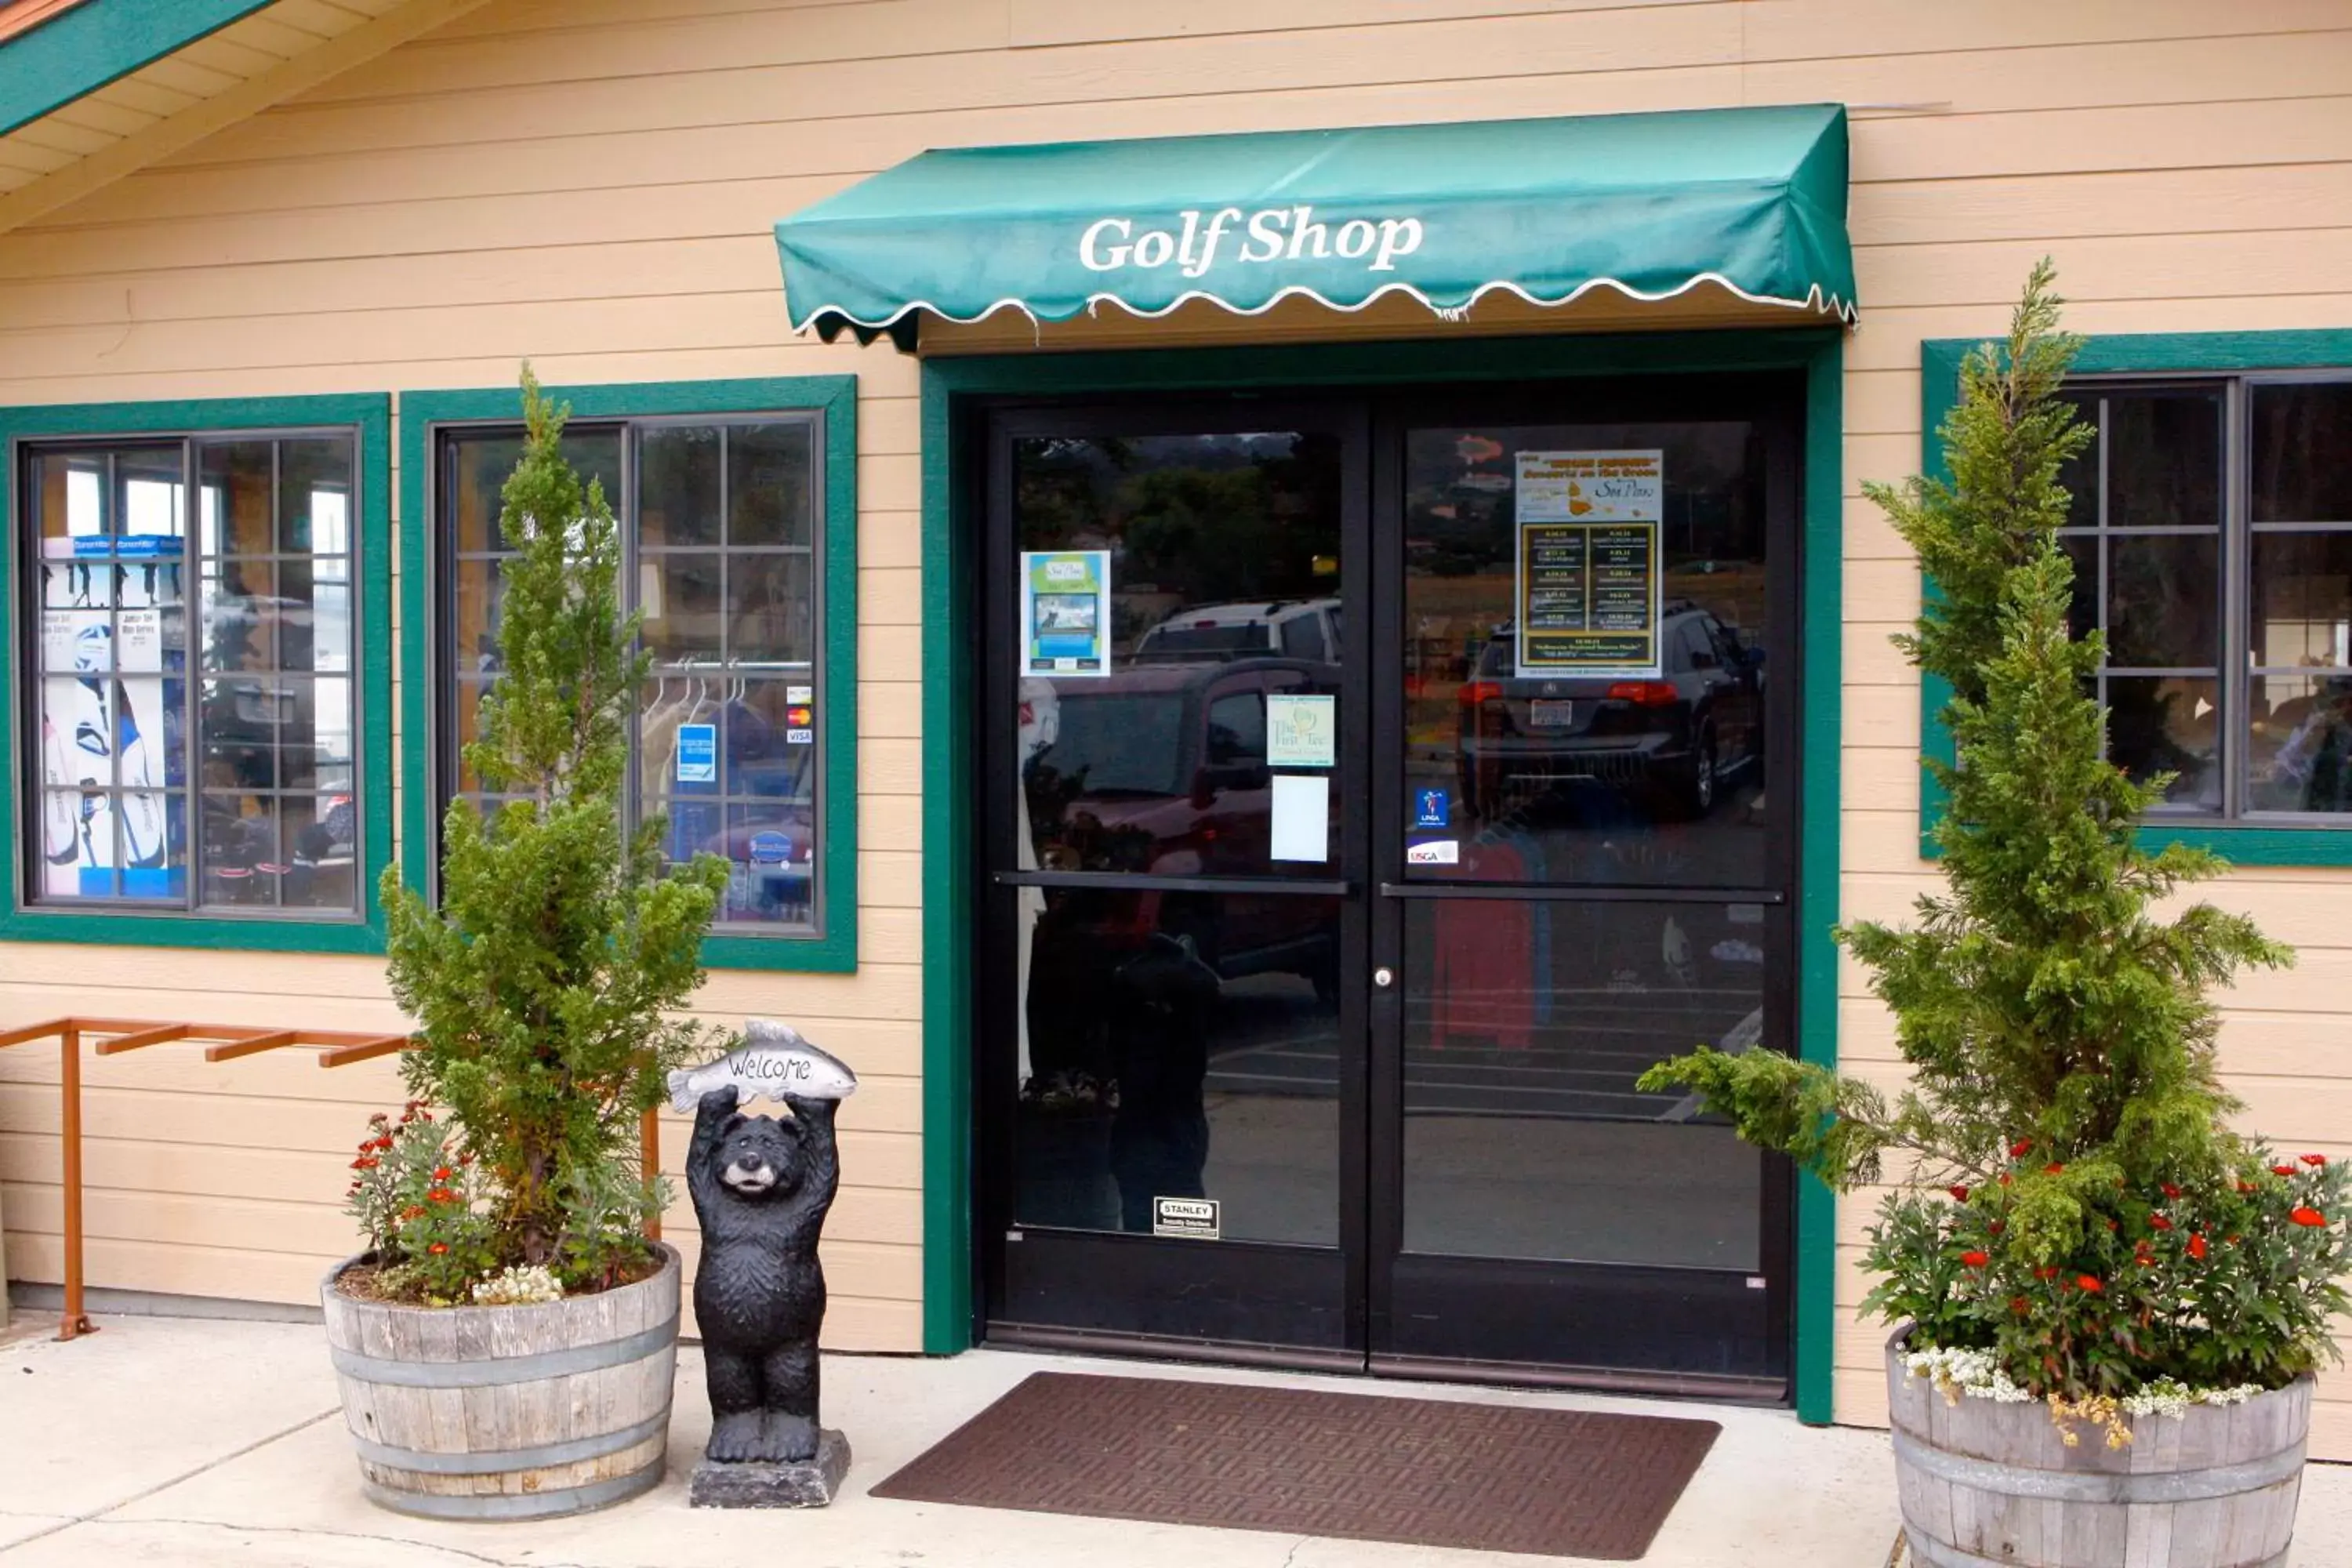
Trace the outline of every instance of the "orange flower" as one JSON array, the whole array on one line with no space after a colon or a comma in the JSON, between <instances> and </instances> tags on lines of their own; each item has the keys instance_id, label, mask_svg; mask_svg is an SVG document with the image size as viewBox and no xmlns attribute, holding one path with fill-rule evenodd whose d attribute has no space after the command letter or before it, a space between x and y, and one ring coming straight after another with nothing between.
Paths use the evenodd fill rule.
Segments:
<instances>
[{"instance_id":1,"label":"orange flower","mask_svg":"<svg viewBox=\"0 0 2352 1568\"><path fill-rule=\"evenodd\" d=\"M2103 1289L2103 1283L2097 1277L2087 1274L2081 1274L2076 1277L2075 1283L2084 1291L2091 1293L2100 1293Z\"/></svg>"},{"instance_id":2,"label":"orange flower","mask_svg":"<svg viewBox=\"0 0 2352 1568\"><path fill-rule=\"evenodd\" d=\"M2328 1222L2326 1216L2319 1211L2305 1205L2299 1205L2290 1212L2289 1218L2296 1225L2308 1227L2325 1226Z\"/></svg>"},{"instance_id":3,"label":"orange flower","mask_svg":"<svg viewBox=\"0 0 2352 1568\"><path fill-rule=\"evenodd\" d=\"M1962 1254L1960 1260L1964 1267L1972 1268L1982 1268L1990 1263L1989 1254L1980 1250L1971 1250Z\"/></svg>"},{"instance_id":4,"label":"orange flower","mask_svg":"<svg viewBox=\"0 0 2352 1568\"><path fill-rule=\"evenodd\" d=\"M351 1164L351 1169L362 1171L377 1167L380 1162L373 1155L366 1155L356 1159Z\"/></svg>"},{"instance_id":5,"label":"orange flower","mask_svg":"<svg viewBox=\"0 0 2352 1568\"><path fill-rule=\"evenodd\" d=\"M451 1179L452 1173L449 1167L445 1165L436 1168L433 1173L434 1179L437 1182L445 1183Z\"/></svg>"},{"instance_id":6,"label":"orange flower","mask_svg":"<svg viewBox=\"0 0 2352 1568\"><path fill-rule=\"evenodd\" d=\"M2324 1154L2311 1153L2305 1153L2300 1158L2304 1163L2315 1168L2323 1166L2326 1163L2326 1158Z\"/></svg>"},{"instance_id":7,"label":"orange flower","mask_svg":"<svg viewBox=\"0 0 2352 1568\"><path fill-rule=\"evenodd\" d=\"M2063 1163L2053 1162L2044 1166L2044 1173L2053 1175L2063 1173L2065 1167Z\"/></svg>"},{"instance_id":8,"label":"orange flower","mask_svg":"<svg viewBox=\"0 0 2352 1568\"><path fill-rule=\"evenodd\" d=\"M436 1241L429 1245L427 1250L429 1254L436 1256L445 1255L450 1250L447 1243Z\"/></svg>"},{"instance_id":9,"label":"orange flower","mask_svg":"<svg viewBox=\"0 0 2352 1568\"><path fill-rule=\"evenodd\" d=\"M2255 1193L2259 1190L2256 1184L2241 1180L2236 1183L2237 1191L2242 1194L2250 1194Z\"/></svg>"},{"instance_id":10,"label":"orange flower","mask_svg":"<svg viewBox=\"0 0 2352 1568\"><path fill-rule=\"evenodd\" d=\"M2294 1176L2296 1173L2295 1167L2291 1164L2282 1163L2271 1167L2273 1173L2282 1176Z\"/></svg>"},{"instance_id":11,"label":"orange flower","mask_svg":"<svg viewBox=\"0 0 2352 1568\"><path fill-rule=\"evenodd\" d=\"M435 1203L447 1203L454 1200L454 1194L448 1188L436 1187L427 1193L428 1201Z\"/></svg>"},{"instance_id":12,"label":"orange flower","mask_svg":"<svg viewBox=\"0 0 2352 1568\"><path fill-rule=\"evenodd\" d=\"M2206 1237L2200 1233L2192 1236L2185 1249L2192 1258L2203 1260L2208 1253L2208 1244Z\"/></svg>"}]
</instances>

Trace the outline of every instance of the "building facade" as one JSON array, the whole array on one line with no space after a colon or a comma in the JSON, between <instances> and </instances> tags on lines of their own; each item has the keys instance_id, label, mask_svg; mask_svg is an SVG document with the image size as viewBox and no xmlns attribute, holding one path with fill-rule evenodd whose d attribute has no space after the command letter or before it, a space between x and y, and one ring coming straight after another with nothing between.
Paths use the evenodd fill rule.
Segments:
<instances>
[{"instance_id":1,"label":"building facade","mask_svg":"<svg viewBox=\"0 0 2352 1568\"><path fill-rule=\"evenodd\" d=\"M2035 258L2056 258L2099 442L2071 532L2123 761L2181 775L2154 831L2215 845L2239 867L2213 893L2302 953L2224 995L2223 1064L2249 1126L2297 1149L2352 1156L2350 789L2336 784L2352 645L2352 19L2328 0L1917 6L1858 0L1300 0L1285 6L1095 0L286 0L184 5L17 0L0 31L0 437L6 439L7 887L0 892L0 1028L58 1016L394 1030L373 890L386 866L425 887L478 694L495 668L498 483L511 462L520 363L572 403L574 454L614 499L658 674L637 718L637 805L731 868L702 1012L786 1017L858 1070L826 1256L838 1349L949 1353L982 1341L1181 1352L1381 1373L1577 1382L1788 1401L1811 1420L1881 1421L1880 1330L1858 1316L1864 1200L1834 1204L1633 1077L1701 1039L1895 1073L1892 1024L1827 935L1837 919L1900 918L1926 888L1920 684L1887 641L1917 610L1917 569L1860 487L1921 470L1964 345L1998 330ZM342 1163L396 1074L282 1049L221 1063L167 1044L87 1066L89 1281L112 1290L301 1304L351 1244ZM0 1210L17 1280L58 1279L62 1212L53 1058L0 1051ZM2312 1449L2352 1459L2352 1394L2326 1381Z\"/></svg>"}]
</instances>

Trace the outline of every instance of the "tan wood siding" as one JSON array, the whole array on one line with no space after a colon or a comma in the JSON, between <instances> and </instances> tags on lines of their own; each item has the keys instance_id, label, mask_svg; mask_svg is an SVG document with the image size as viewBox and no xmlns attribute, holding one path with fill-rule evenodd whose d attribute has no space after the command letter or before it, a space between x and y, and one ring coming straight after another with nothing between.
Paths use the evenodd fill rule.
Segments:
<instances>
[{"instance_id":1,"label":"tan wood siding","mask_svg":"<svg viewBox=\"0 0 2352 1568\"><path fill-rule=\"evenodd\" d=\"M2184 331L2352 325L2352 22L2338 0L2008 0L1922 7L1853 0L1303 0L1280 7L1232 0L883 0L823 5L698 0L500 0L0 240L0 401L34 402L503 384L526 353L551 380L660 380L765 374L852 373L860 376L862 973L853 976L714 974L705 1000L721 1016L769 1011L802 1019L876 1081L852 1107L834 1325L845 1342L907 1349L918 1342L920 942L919 467L915 367L899 356L790 337L767 232L776 216L931 145L1837 100L1855 104L1853 212L1865 314L1847 353L1845 910L1899 915L1928 879L1916 851L1916 684L1883 639L1916 608L1916 574L1858 486L1917 466L1920 339L1993 331L2032 258L2053 252L2083 331ZM333 1155L380 1082L262 1059L231 1070L173 1064L165 1047L92 1069L93 1179L106 1184L92 1278L213 1294L302 1296L332 1235ZM2253 1124L2304 1147L2339 1148L2352 1085L2340 1048L2352 995L2352 879L2315 872L2242 874L2222 893L2307 949L2304 967L2231 994L2224 1052ZM106 988L62 981L61 950L0 949L0 1020L88 1006L381 1025L391 1017L374 966L345 960L130 953ZM39 1058L0 1055L0 1165L23 1272L55 1268ZM275 1175L278 1204L321 1210L298 1225L249 1232L227 1217L175 1232L157 1183L221 1193ZM1876 1329L1849 1322L1837 1346L1841 1417L1880 1419ZM1841 1030L1850 1057L1885 1065L1892 1031L1847 964ZM163 114L215 74L190 62L179 80L118 84L108 112ZM2352 1384L2325 1385L2314 1451L2352 1458ZM203 1138L148 1131L201 1109L216 1116ZM0 167L32 167L65 153L0 146ZM1844 1205L1847 1258L1868 1207Z\"/></svg>"}]
</instances>

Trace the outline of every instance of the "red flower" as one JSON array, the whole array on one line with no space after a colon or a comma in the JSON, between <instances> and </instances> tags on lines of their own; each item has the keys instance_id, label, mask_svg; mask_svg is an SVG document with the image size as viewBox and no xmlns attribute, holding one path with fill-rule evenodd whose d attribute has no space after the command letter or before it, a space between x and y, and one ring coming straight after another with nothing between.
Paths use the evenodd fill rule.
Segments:
<instances>
[{"instance_id":1,"label":"red flower","mask_svg":"<svg viewBox=\"0 0 2352 1568\"><path fill-rule=\"evenodd\" d=\"M2030 1303L2025 1296L2011 1297L2009 1304L2012 1312L2022 1315L2030 1310Z\"/></svg>"},{"instance_id":2,"label":"red flower","mask_svg":"<svg viewBox=\"0 0 2352 1568\"><path fill-rule=\"evenodd\" d=\"M2097 1277L2087 1274L2081 1274L2076 1277L2075 1283L2081 1289L2090 1293L2100 1293L2103 1289L2103 1283Z\"/></svg>"},{"instance_id":3,"label":"red flower","mask_svg":"<svg viewBox=\"0 0 2352 1568\"><path fill-rule=\"evenodd\" d=\"M435 1181L445 1183L451 1179L452 1172L446 1165L438 1167L433 1172Z\"/></svg>"},{"instance_id":4,"label":"red flower","mask_svg":"<svg viewBox=\"0 0 2352 1568\"><path fill-rule=\"evenodd\" d=\"M2170 1198L2177 1199L2183 1195L2183 1190L2179 1186L2168 1182L2160 1184L2161 1190L2165 1195Z\"/></svg>"},{"instance_id":5,"label":"red flower","mask_svg":"<svg viewBox=\"0 0 2352 1568\"><path fill-rule=\"evenodd\" d=\"M354 1160L350 1168L356 1170L366 1170L377 1167L379 1161L375 1156L368 1155Z\"/></svg>"},{"instance_id":6,"label":"red flower","mask_svg":"<svg viewBox=\"0 0 2352 1568\"><path fill-rule=\"evenodd\" d=\"M2055 1266L2041 1266L2034 1269L2035 1276L2039 1279L2046 1280L2054 1279L2059 1271Z\"/></svg>"},{"instance_id":7,"label":"red flower","mask_svg":"<svg viewBox=\"0 0 2352 1568\"><path fill-rule=\"evenodd\" d=\"M2205 1258L2208 1253L2208 1244L2206 1237L2200 1233L2192 1236L2188 1244L2186 1250L2192 1258L2201 1260Z\"/></svg>"},{"instance_id":8,"label":"red flower","mask_svg":"<svg viewBox=\"0 0 2352 1568\"><path fill-rule=\"evenodd\" d=\"M2004 1221L1996 1219L1988 1223L1988 1229L1990 1234L2000 1235L2005 1228Z\"/></svg>"},{"instance_id":9,"label":"red flower","mask_svg":"<svg viewBox=\"0 0 2352 1568\"><path fill-rule=\"evenodd\" d=\"M2324 1154L2311 1153L2305 1153L2300 1158L2304 1163L2315 1168L2323 1166L2326 1163L2326 1158Z\"/></svg>"},{"instance_id":10,"label":"red flower","mask_svg":"<svg viewBox=\"0 0 2352 1568\"><path fill-rule=\"evenodd\" d=\"M404 1221L412 1221L424 1216L428 1211L422 1205L412 1205L402 1211L401 1218Z\"/></svg>"},{"instance_id":11,"label":"red flower","mask_svg":"<svg viewBox=\"0 0 2352 1568\"><path fill-rule=\"evenodd\" d=\"M2010 1153L2012 1158L2021 1158L2032 1149L2032 1141L2029 1138L2017 1141L2010 1147Z\"/></svg>"},{"instance_id":12,"label":"red flower","mask_svg":"<svg viewBox=\"0 0 2352 1568\"><path fill-rule=\"evenodd\" d=\"M2053 1162L2044 1166L2044 1173L2053 1175L2063 1173L2065 1167L2063 1163L2057 1163Z\"/></svg>"},{"instance_id":13,"label":"red flower","mask_svg":"<svg viewBox=\"0 0 2352 1568\"><path fill-rule=\"evenodd\" d=\"M2174 1223L2164 1215L2158 1212L2152 1212L2149 1217L2149 1223L2156 1230L2168 1231L2174 1228Z\"/></svg>"},{"instance_id":14,"label":"red flower","mask_svg":"<svg viewBox=\"0 0 2352 1568\"><path fill-rule=\"evenodd\" d=\"M2308 1227L2325 1226L2328 1222L2326 1216L2319 1211L2305 1205L2299 1205L2290 1212L2289 1218L2296 1225Z\"/></svg>"},{"instance_id":15,"label":"red flower","mask_svg":"<svg viewBox=\"0 0 2352 1568\"><path fill-rule=\"evenodd\" d=\"M448 1188L436 1187L426 1194L429 1201L436 1203L446 1203L454 1200L454 1194Z\"/></svg>"},{"instance_id":16,"label":"red flower","mask_svg":"<svg viewBox=\"0 0 2352 1568\"><path fill-rule=\"evenodd\" d=\"M1990 1261L1989 1254L1980 1250L1971 1250L1962 1254L1960 1260L1964 1267L1974 1268L1985 1267Z\"/></svg>"},{"instance_id":17,"label":"red flower","mask_svg":"<svg viewBox=\"0 0 2352 1568\"><path fill-rule=\"evenodd\" d=\"M2273 1173L2282 1176L2294 1176L2296 1173L2296 1168L2291 1164L2282 1163L2271 1167Z\"/></svg>"},{"instance_id":18,"label":"red flower","mask_svg":"<svg viewBox=\"0 0 2352 1568\"><path fill-rule=\"evenodd\" d=\"M2256 1184L2241 1180L2236 1183L2237 1191L2242 1194L2250 1194L2255 1193L2259 1190Z\"/></svg>"},{"instance_id":19,"label":"red flower","mask_svg":"<svg viewBox=\"0 0 2352 1568\"><path fill-rule=\"evenodd\" d=\"M1956 1202L1965 1203L1969 1198L1969 1190L1966 1185L1955 1184L1947 1189Z\"/></svg>"},{"instance_id":20,"label":"red flower","mask_svg":"<svg viewBox=\"0 0 2352 1568\"><path fill-rule=\"evenodd\" d=\"M2224 1246L2236 1246L2241 1239L2238 1235L2233 1234L2224 1237Z\"/></svg>"},{"instance_id":21,"label":"red flower","mask_svg":"<svg viewBox=\"0 0 2352 1568\"><path fill-rule=\"evenodd\" d=\"M2119 1228L2118 1222L2110 1216L2105 1222L2106 1226L2111 1232L2116 1231Z\"/></svg>"},{"instance_id":22,"label":"red flower","mask_svg":"<svg viewBox=\"0 0 2352 1568\"><path fill-rule=\"evenodd\" d=\"M427 1250L429 1254L436 1256L445 1255L450 1250L447 1243L436 1241L429 1245Z\"/></svg>"},{"instance_id":23,"label":"red flower","mask_svg":"<svg viewBox=\"0 0 2352 1568\"><path fill-rule=\"evenodd\" d=\"M2011 1183L2011 1173L2002 1171L1998 1177L1999 1184L2003 1186L2009 1186Z\"/></svg>"},{"instance_id":24,"label":"red flower","mask_svg":"<svg viewBox=\"0 0 2352 1568\"><path fill-rule=\"evenodd\" d=\"M379 1137L375 1142L375 1147L381 1151L389 1152L394 1148L394 1140L388 1136Z\"/></svg>"}]
</instances>

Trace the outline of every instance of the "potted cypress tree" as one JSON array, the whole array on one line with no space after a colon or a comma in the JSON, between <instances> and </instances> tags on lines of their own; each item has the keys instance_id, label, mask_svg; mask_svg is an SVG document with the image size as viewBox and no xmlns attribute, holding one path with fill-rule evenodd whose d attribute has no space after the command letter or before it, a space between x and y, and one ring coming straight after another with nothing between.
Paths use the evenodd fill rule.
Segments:
<instances>
[{"instance_id":1,"label":"potted cypress tree","mask_svg":"<svg viewBox=\"0 0 2352 1568\"><path fill-rule=\"evenodd\" d=\"M699 948L727 875L716 856L666 868L658 817L625 829L628 718L648 663L621 603L618 525L599 485L583 486L559 447L567 410L551 404L524 368L525 453L502 490L503 589L499 668L465 757L495 809L455 800L445 817L437 909L388 868L383 882L392 992L419 1026L402 1068L413 1100L399 1117L377 1116L361 1142L350 1199L369 1249L329 1277L321 1291L343 1402L371 1498L393 1509L438 1517L540 1517L603 1505L652 1487L662 1477L680 1297L678 1256L645 1235L665 1193L635 1170L640 1114L662 1099L664 1076L708 1042L680 1014L700 981Z\"/></svg>"},{"instance_id":2,"label":"potted cypress tree","mask_svg":"<svg viewBox=\"0 0 2352 1568\"><path fill-rule=\"evenodd\" d=\"M2059 392L2080 342L2063 332L2048 262L2033 271L2005 344L1986 344L1966 360L1960 400L1940 431L1951 479L1871 489L1937 588L1901 647L1916 668L1950 686L1944 710L1958 762L1926 763L1948 801L1934 834L1947 883L1907 930L1860 921L1838 932L1895 1016L1909 1081L1897 1092L1772 1053L1699 1050L1652 1068L1644 1087L1687 1086L1753 1142L1786 1152L1843 1194L1890 1178L1863 1261L1877 1279L1864 1306L1899 1326L1885 1352L1901 1504L1914 1562L2109 1568L2130 1563L2197 1568L2282 1562L2294 1522L2314 1368L2332 1353L2327 1319L2347 1306L2346 1171L2315 1154L2284 1157L2234 1131L2215 1067L2216 1015L2206 992L2246 967L2292 962L2245 919L2169 895L2226 868L2202 849L2145 847L2137 822L2168 781L2132 779L2106 759L2102 710L2089 694L2102 639L2070 635L2073 570L2055 536L2068 511L2061 469L2092 438Z\"/></svg>"}]
</instances>

